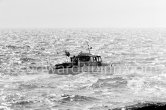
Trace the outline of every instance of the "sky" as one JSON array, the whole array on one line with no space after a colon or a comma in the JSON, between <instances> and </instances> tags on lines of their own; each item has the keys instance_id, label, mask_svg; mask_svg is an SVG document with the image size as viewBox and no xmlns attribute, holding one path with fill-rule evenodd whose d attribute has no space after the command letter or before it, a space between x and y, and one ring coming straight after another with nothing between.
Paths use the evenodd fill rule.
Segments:
<instances>
[{"instance_id":1,"label":"sky","mask_svg":"<svg viewBox=\"0 0 166 110\"><path fill-rule=\"evenodd\" d=\"M166 27L166 0L0 0L0 28L122 28L133 28L131 27L137 28L146 27L144 28Z\"/></svg>"}]
</instances>

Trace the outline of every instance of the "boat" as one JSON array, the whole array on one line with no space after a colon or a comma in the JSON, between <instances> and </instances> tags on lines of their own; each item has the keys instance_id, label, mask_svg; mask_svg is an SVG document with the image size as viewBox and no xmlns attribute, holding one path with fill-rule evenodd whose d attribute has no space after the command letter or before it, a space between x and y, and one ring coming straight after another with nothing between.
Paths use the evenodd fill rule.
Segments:
<instances>
[{"instance_id":1,"label":"boat","mask_svg":"<svg viewBox=\"0 0 166 110\"><path fill-rule=\"evenodd\" d=\"M92 49L91 46L89 49L88 47L89 53L84 52L80 52L78 55L70 57L70 55L71 54L67 51L65 51L65 55L70 58L70 61L69 62L65 62L60 64L57 64L52 67L49 68L49 74L67 75L70 74L74 75L78 74L82 72L103 72L104 69L106 69L105 67L110 65L106 63L101 62L103 61L102 60L101 56L97 55L94 55L90 53L90 49ZM109 68L107 68L107 69L111 69Z\"/></svg>"}]
</instances>

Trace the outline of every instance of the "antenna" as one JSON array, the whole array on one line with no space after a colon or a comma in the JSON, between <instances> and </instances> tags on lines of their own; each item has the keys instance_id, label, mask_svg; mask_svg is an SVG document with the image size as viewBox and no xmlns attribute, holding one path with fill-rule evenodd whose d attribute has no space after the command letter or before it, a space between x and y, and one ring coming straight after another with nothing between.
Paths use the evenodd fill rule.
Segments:
<instances>
[{"instance_id":1,"label":"antenna","mask_svg":"<svg viewBox=\"0 0 166 110\"><path fill-rule=\"evenodd\" d=\"M91 48L88 42L89 41L86 41L88 46L88 50L90 54L90 49L92 49L92 46Z\"/></svg>"}]
</instances>

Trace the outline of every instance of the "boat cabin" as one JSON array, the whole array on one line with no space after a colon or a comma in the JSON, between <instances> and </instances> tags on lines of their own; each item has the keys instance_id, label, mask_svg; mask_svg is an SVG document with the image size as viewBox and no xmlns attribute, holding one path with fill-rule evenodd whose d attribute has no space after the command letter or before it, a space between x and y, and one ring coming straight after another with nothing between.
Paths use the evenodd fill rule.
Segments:
<instances>
[{"instance_id":1,"label":"boat cabin","mask_svg":"<svg viewBox=\"0 0 166 110\"><path fill-rule=\"evenodd\" d=\"M82 52L77 56L75 56L71 57L71 61L74 65L81 66L85 66L83 65L90 66L95 66L99 65L100 66L102 61L101 56L95 55L93 55L89 53L82 53Z\"/></svg>"}]
</instances>

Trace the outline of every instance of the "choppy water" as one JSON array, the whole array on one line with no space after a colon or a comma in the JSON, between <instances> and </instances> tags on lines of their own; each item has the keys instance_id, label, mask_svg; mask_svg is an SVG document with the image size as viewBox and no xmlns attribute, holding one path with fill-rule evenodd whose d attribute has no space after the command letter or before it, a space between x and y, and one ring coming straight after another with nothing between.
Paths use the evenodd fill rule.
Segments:
<instances>
[{"instance_id":1,"label":"choppy water","mask_svg":"<svg viewBox=\"0 0 166 110\"><path fill-rule=\"evenodd\" d=\"M95 29L76 29L78 30L70 29L49 29L47 30L1 30L0 35L0 109L9 110L70 110L106 110L144 102L166 102L166 60L166 29L101 29L103 30ZM127 65L127 69L123 69L115 71L114 74L89 73L85 72L77 75L62 75L48 74L48 70L41 71L41 68L65 61L67 61L63 51L66 50L70 51L72 55L77 54L81 51L86 51L85 41L89 41L91 46L93 47L92 52L94 54L102 55L103 62L114 63L116 67L123 67ZM151 68L144 70L140 69L146 66ZM38 71L34 71L32 67L38 67Z\"/></svg>"}]
</instances>

